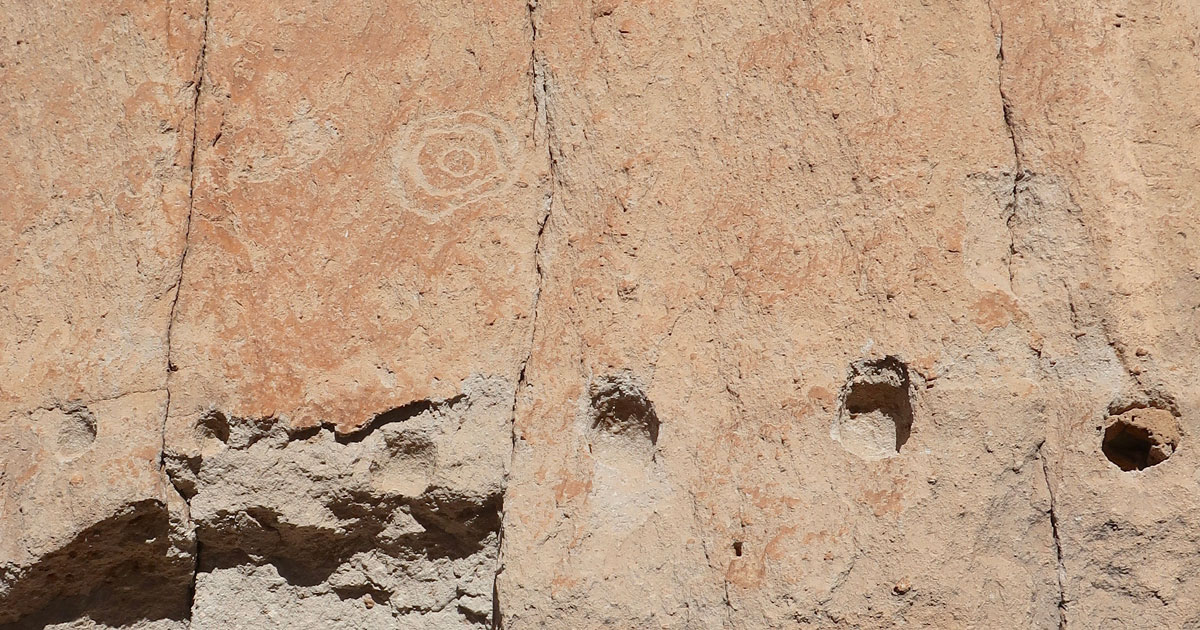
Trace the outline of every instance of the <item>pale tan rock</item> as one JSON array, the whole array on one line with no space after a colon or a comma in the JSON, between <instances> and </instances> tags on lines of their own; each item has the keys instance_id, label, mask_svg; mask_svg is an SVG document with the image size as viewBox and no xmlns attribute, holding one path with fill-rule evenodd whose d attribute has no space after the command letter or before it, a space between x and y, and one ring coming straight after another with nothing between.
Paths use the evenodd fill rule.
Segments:
<instances>
[{"instance_id":1,"label":"pale tan rock","mask_svg":"<svg viewBox=\"0 0 1200 630\"><path fill-rule=\"evenodd\" d=\"M1194 3L1174 2L1148 9L1067 2L1048 7L1018 2L996 3L996 22L1003 25L1005 59L1003 80L1022 168L1035 174L1019 185L1014 222L1018 295L1030 303L1037 294L1049 305L1036 322L1041 331L1059 331L1063 351L1049 354L1063 394L1049 410L1055 420L1046 435L1061 454L1048 469L1055 492L1066 620L1075 628L1126 628L1144 624L1181 628L1200 623L1200 582L1181 566L1180 550L1196 547L1197 461L1188 445L1200 412L1200 391L1194 383L1200 352L1200 242L1196 238L1200 224L1200 111L1190 96L1200 89L1196 36L1200 16ZM1167 460L1139 472L1123 472L1102 454L1103 435L1113 413L1143 407L1167 409L1184 428L1177 451ZM1089 352L1106 352L1119 380L1098 388L1095 363ZM1056 275L1061 287L1052 294L1043 280Z\"/></svg>"},{"instance_id":2,"label":"pale tan rock","mask_svg":"<svg viewBox=\"0 0 1200 630\"><path fill-rule=\"evenodd\" d=\"M1098 258L1150 250L1093 240L1092 231L1120 229L1071 205L1079 163L1035 164L1028 156L1020 112L1058 132L1089 107L1080 94L1051 88L1028 60L1014 61L1026 41L1034 59L1052 37L1072 46L1071 27L1046 26L1089 14L1057 7L870 3L844 7L642 6L618 3L596 11L566 3L541 3L538 45L560 175L546 241L547 278L527 391L522 392L506 528L506 567L500 593L511 627L624 625L772 627L784 625L890 627L898 620L935 627L1050 627L1063 615L1091 619L1094 611L1074 592L1098 573L1064 535L1085 519L1083 503L1064 513L1063 439L1087 448L1088 484L1120 472L1100 454L1099 434L1067 438L1082 417L1100 419L1128 390L1195 401L1194 385L1132 379L1094 314L1077 314L1081 303L1117 303ZM633 529L604 533L591 523L616 516L597 507L612 505L587 437L567 430L590 381L618 368L642 374L662 424L659 461L676 492L691 500L662 499ZM874 463L844 454L832 437L845 372L856 360L898 356L914 371L912 435L897 456ZM1174 246L1168 296L1151 297L1166 329L1195 340L1194 288L1195 252ZM1188 168L1174 176L1178 212L1132 208L1118 215L1137 239L1159 214L1194 229L1196 173ZM1163 550L1192 547L1187 493L1174 481L1163 484L1164 499L1132 519L1166 524L1161 509L1178 516L1181 531ZM1178 60L1183 85L1196 58L1182 32L1196 29L1196 16L1182 8L1154 22L1172 24L1153 36L1181 47L1154 53ZM1102 56L1083 46L1041 60L1078 86L1077 64L1097 73L1133 72L1130 53L1105 70ZM1188 623L1185 611L1142 596L1129 612L1151 607L1167 625ZM912 601L885 597L898 572L923 585ZM1194 114L1183 88L1150 92ZM1194 373L1196 352L1184 352L1172 371ZM1178 122L1180 146L1194 146L1194 128ZM668 584L648 598L630 595L648 584ZM1088 594L1108 598L1121 587L1115 583ZM1115 155L1098 147L1099 163L1111 168ZM1193 484L1195 466L1171 463ZM1108 147L1103 125L1089 146ZM1126 582L1162 586L1144 573ZM936 473L939 484L913 484ZM1175 602L1191 601L1180 586Z\"/></svg>"},{"instance_id":3,"label":"pale tan rock","mask_svg":"<svg viewBox=\"0 0 1200 630\"><path fill-rule=\"evenodd\" d=\"M165 412L166 392L153 392L83 405L46 408L8 415L0 427L0 455L4 464L0 493L0 626L20 620L27 626L68 621L83 613L100 623L123 625L142 618L181 619L187 616L188 595L176 587L191 580L194 547L185 501L174 491L160 469L162 419Z\"/></svg>"},{"instance_id":4,"label":"pale tan rock","mask_svg":"<svg viewBox=\"0 0 1200 630\"><path fill-rule=\"evenodd\" d=\"M1030 392L1041 377L1009 291L1006 248L989 246L990 233L1006 229L1002 182L1016 169L998 92L995 40L986 6L927 7L874 3L868 6L803 10L709 4L701 8L618 6L605 16L567 3L544 3L537 10L551 134L562 149L543 266L548 269L528 387L520 396L501 597L510 627L598 627L602 620L624 626L891 626L895 618L937 627L983 619L995 626L1042 626L1056 619L1055 559L1038 455L1041 427ZM591 380L624 368L642 377L662 424L655 463L668 488L624 530L599 532L592 523L621 518L601 508L613 504L587 437L567 430ZM913 421L910 436L895 457L865 462L831 437L856 362L887 357L907 364ZM901 600L890 596L897 573L923 585L917 598ZM967 211L986 247L964 253ZM649 598L633 596L650 584L666 584ZM998 588L1008 594L1005 602L984 595ZM936 474L946 481L933 486L920 481Z\"/></svg>"},{"instance_id":5,"label":"pale tan rock","mask_svg":"<svg viewBox=\"0 0 1200 630\"><path fill-rule=\"evenodd\" d=\"M1196 582L1200 325L1200 9L1186 0L1135 8L1075 0L783 2L308 2L31 5L0 0L1 146L0 249L0 627L365 628L1188 628L1200 623L1200 582Z\"/></svg>"},{"instance_id":6,"label":"pale tan rock","mask_svg":"<svg viewBox=\"0 0 1200 630\"><path fill-rule=\"evenodd\" d=\"M188 206L194 68L199 51L200 2L100 3L66 1L51 3L0 2L0 270L0 625L7 627L109 626L178 627L186 623L193 543L185 505L161 470L169 319L177 285Z\"/></svg>"}]
</instances>

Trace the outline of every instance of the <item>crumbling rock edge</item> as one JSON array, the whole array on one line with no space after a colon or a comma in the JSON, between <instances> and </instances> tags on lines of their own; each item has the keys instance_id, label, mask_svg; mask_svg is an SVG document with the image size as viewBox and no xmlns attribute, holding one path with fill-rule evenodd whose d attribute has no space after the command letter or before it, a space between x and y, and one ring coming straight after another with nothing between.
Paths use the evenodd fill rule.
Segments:
<instances>
[{"instance_id":1,"label":"crumbling rock edge","mask_svg":"<svg viewBox=\"0 0 1200 630\"><path fill-rule=\"evenodd\" d=\"M29 567L4 566L0 578L0 628L34 628L67 623L99 628L160 627L220 628L250 622L269 608L289 610L289 627L339 627L364 613L384 624L419 627L491 627L497 605L494 601L503 501L510 456L512 383L505 379L475 377L464 383L462 393L445 400L413 402L380 414L364 429L349 435L336 434L330 427L296 431L283 422L236 419L214 411L201 415L188 441L171 432L162 456L163 472L181 498L148 499L125 506ZM244 607L229 603L245 597Z\"/></svg>"}]
</instances>

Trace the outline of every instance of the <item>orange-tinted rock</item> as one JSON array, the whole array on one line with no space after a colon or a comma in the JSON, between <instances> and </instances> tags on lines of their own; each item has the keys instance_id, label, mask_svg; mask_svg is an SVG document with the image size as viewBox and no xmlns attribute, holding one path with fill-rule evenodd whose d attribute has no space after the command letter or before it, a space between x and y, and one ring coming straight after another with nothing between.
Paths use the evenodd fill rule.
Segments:
<instances>
[{"instance_id":1,"label":"orange-tinted rock","mask_svg":"<svg viewBox=\"0 0 1200 630\"><path fill-rule=\"evenodd\" d=\"M156 3L116 2L0 3L0 626L33 627L70 622L87 613L98 623L120 625L138 619L183 619L188 609L186 586L193 569L192 543L185 505L160 468L166 407L167 332L178 279L188 207L194 70L199 51L203 2L173 1Z\"/></svg>"},{"instance_id":2,"label":"orange-tinted rock","mask_svg":"<svg viewBox=\"0 0 1200 630\"><path fill-rule=\"evenodd\" d=\"M450 11L421 3L345 2L246 6L212 4L197 139L195 211L178 317L173 333L172 416L189 416L213 406L236 418L282 417L298 428L326 423L350 432L385 410L413 400L452 397L470 375L515 378L527 353L537 278L532 256L545 205L546 149L535 135L534 103L528 75L529 24L519 1Z\"/></svg>"},{"instance_id":3,"label":"orange-tinted rock","mask_svg":"<svg viewBox=\"0 0 1200 630\"><path fill-rule=\"evenodd\" d=\"M36 6L0 0L0 244L0 441L0 625L104 627L738 628L1045 627L1188 627L1200 623L1196 511L1200 265L1200 65L1195 42L1200 16L1187 2L1115 9L1085 0L960 2L441 2L354 0Z\"/></svg>"}]
</instances>

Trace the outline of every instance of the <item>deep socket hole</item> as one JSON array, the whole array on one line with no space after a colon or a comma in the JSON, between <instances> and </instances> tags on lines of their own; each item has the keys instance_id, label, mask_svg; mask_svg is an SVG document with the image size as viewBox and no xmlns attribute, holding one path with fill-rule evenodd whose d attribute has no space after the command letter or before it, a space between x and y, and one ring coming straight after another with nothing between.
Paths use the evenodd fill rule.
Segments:
<instances>
[{"instance_id":1,"label":"deep socket hole","mask_svg":"<svg viewBox=\"0 0 1200 630\"><path fill-rule=\"evenodd\" d=\"M600 379L592 385L590 393L592 429L616 436L623 437L643 436L652 445L657 444L660 426L660 422L652 404L634 378L629 372L620 372Z\"/></svg>"},{"instance_id":2,"label":"deep socket hole","mask_svg":"<svg viewBox=\"0 0 1200 630\"><path fill-rule=\"evenodd\" d=\"M1111 417L1109 425L1105 428L1102 443L1102 451L1109 461L1124 471L1143 470L1166 461L1176 450L1179 439L1178 421L1169 410L1155 408L1136 408Z\"/></svg>"}]
</instances>

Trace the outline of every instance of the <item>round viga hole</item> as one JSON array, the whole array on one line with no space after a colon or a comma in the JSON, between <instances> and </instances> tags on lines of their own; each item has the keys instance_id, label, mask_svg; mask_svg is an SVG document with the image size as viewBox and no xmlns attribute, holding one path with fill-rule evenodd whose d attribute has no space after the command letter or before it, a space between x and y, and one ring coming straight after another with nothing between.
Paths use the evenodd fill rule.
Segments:
<instances>
[{"instance_id":1,"label":"round viga hole","mask_svg":"<svg viewBox=\"0 0 1200 630\"><path fill-rule=\"evenodd\" d=\"M1178 421L1169 410L1155 408L1135 408L1110 417L1102 438L1102 451L1109 461L1124 471L1143 470L1166 461L1178 447L1180 436Z\"/></svg>"},{"instance_id":2,"label":"round viga hole","mask_svg":"<svg viewBox=\"0 0 1200 630\"><path fill-rule=\"evenodd\" d=\"M877 460L895 456L908 441L913 423L913 412L910 390L910 379L906 365L895 357L888 356L881 359L861 361L852 364L837 415L831 428L831 437L850 452L865 460Z\"/></svg>"},{"instance_id":3,"label":"round viga hole","mask_svg":"<svg viewBox=\"0 0 1200 630\"><path fill-rule=\"evenodd\" d=\"M597 379L590 387L591 429L596 432L625 439L645 442L652 446L658 442L660 423L653 405L634 376L628 370Z\"/></svg>"}]
</instances>

